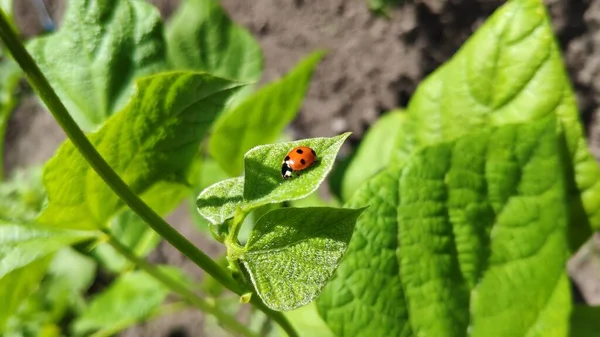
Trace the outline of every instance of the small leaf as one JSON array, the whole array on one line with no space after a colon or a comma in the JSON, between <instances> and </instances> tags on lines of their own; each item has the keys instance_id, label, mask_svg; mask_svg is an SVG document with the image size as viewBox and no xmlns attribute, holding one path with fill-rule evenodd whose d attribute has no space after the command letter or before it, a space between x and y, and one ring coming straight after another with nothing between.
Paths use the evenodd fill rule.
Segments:
<instances>
[{"instance_id":1,"label":"small leaf","mask_svg":"<svg viewBox=\"0 0 600 337\"><path fill-rule=\"evenodd\" d=\"M126 246L131 250L139 257L145 257L158 245L161 239L160 235L148 226L145 221L129 209L124 210L111 221L110 228L112 234L119 238L120 242ZM172 211L186 198L190 191L189 187L176 182L166 181L162 181L155 184L145 193L141 197L152 209L162 216L166 215ZM107 243L102 243L95 248L92 254L100 261L104 267L113 272L120 273L133 266L132 263L115 250Z\"/></svg>"},{"instance_id":2,"label":"small leaf","mask_svg":"<svg viewBox=\"0 0 600 337\"><path fill-rule=\"evenodd\" d=\"M185 70L195 70L204 71L220 77L246 82L254 82L259 80L263 69L263 61L262 54L259 44L246 29L232 22L218 2L213 0L184 0L174 14L167 28L168 56L173 68Z\"/></svg>"},{"instance_id":3,"label":"small leaf","mask_svg":"<svg viewBox=\"0 0 600 337\"><path fill-rule=\"evenodd\" d=\"M101 125L109 116L123 108L132 92L134 80L139 77L151 74L166 69L166 48L163 37L163 28L159 12L151 5L139 0L112 0L100 1L83 0L68 2L67 10L60 31L45 37L34 39L29 46L29 50L44 73L49 79L61 100L81 128L91 132Z\"/></svg>"},{"instance_id":4,"label":"small leaf","mask_svg":"<svg viewBox=\"0 0 600 337\"><path fill-rule=\"evenodd\" d=\"M203 234L210 232L214 238L221 242L224 238L227 228L227 226L223 224L212 224L204 217L200 213L196 204L199 195L202 191L210 186L228 178L228 176L215 161L210 158L197 155L194 160L191 170L191 176L192 192L190 206L191 214L193 215L195 227Z\"/></svg>"},{"instance_id":5,"label":"small leaf","mask_svg":"<svg viewBox=\"0 0 600 337\"><path fill-rule=\"evenodd\" d=\"M332 138L317 138L259 146L248 151L244 157L245 165L244 198L246 208L254 208L269 203L276 203L291 200L300 199L309 195L317 189L331 169L340 148L350 133L346 133ZM317 161L304 171L299 172L300 176L285 181L281 176L281 164L287 153L296 146L309 146L317 153Z\"/></svg>"},{"instance_id":6,"label":"small leaf","mask_svg":"<svg viewBox=\"0 0 600 337\"><path fill-rule=\"evenodd\" d=\"M315 68L323 56L324 52L315 52L303 60L283 78L262 88L256 93L217 120L210 142L210 152L213 157L230 176L240 175L244 166L243 155L254 146L275 142L285 128L295 117L300 108Z\"/></svg>"},{"instance_id":7,"label":"small leaf","mask_svg":"<svg viewBox=\"0 0 600 337\"><path fill-rule=\"evenodd\" d=\"M199 213L213 224L218 225L233 217L237 207L243 202L244 177L238 177L225 180L210 186L200 193L196 202Z\"/></svg>"},{"instance_id":8,"label":"small leaf","mask_svg":"<svg viewBox=\"0 0 600 337\"><path fill-rule=\"evenodd\" d=\"M89 306L75 321L72 327L73 333L78 336L88 336L92 333L99 330L114 331L121 330L142 321L152 315L158 307L162 304L169 292L168 288L148 274L141 271L136 271L121 275L108 289L93 298ZM181 278L180 272L173 268L164 267L160 269L175 278Z\"/></svg>"},{"instance_id":9,"label":"small leaf","mask_svg":"<svg viewBox=\"0 0 600 337\"><path fill-rule=\"evenodd\" d=\"M187 170L207 129L231 96L238 84L203 73L183 72L173 72L148 77L139 81L137 92L125 109L111 118L98 132L89 135L90 140L111 166L136 193L142 195L160 181L169 181ZM66 141L59 149L54 157L45 166L44 181L48 194L48 205L38 220L47 226L82 229L93 229L106 227L107 223L123 206L122 201L90 167L70 141Z\"/></svg>"},{"instance_id":10,"label":"small leaf","mask_svg":"<svg viewBox=\"0 0 600 337\"><path fill-rule=\"evenodd\" d=\"M355 156L352 160L344 175L342 189L342 193L344 200L348 200L359 186L366 180L388 165L395 149L398 145L396 139L400 138L401 126L405 119L405 113L401 111L391 111L377 120L375 124L371 126L363 138L357 151Z\"/></svg>"},{"instance_id":11,"label":"small leaf","mask_svg":"<svg viewBox=\"0 0 600 337\"><path fill-rule=\"evenodd\" d=\"M0 308L0 331L2 331L7 320L15 311L21 302L37 289L51 259L52 254L63 248L76 243L92 238L91 232L50 231L37 228L33 225L23 225L5 222L0 222L0 296L3 300L3 304Z\"/></svg>"},{"instance_id":12,"label":"small leaf","mask_svg":"<svg viewBox=\"0 0 600 337\"><path fill-rule=\"evenodd\" d=\"M547 116L557 116L566 137L565 151L573 172L568 172L573 181L569 183L571 206L571 249L575 250L590 236L593 229L600 229L600 168L587 147L577 109L575 97L564 68L559 46L553 33L553 28L543 2L539 0L514 0L508 2L494 13L465 44L453 58L421 83L412 98L407 109L409 125L406 129L410 140L404 144L410 151L422 146L456 138L487 126L494 126L538 120Z\"/></svg>"},{"instance_id":13,"label":"small leaf","mask_svg":"<svg viewBox=\"0 0 600 337\"><path fill-rule=\"evenodd\" d=\"M250 276L258 294L269 308L280 311L295 309L308 303L318 296L336 268L348 245L357 219L364 209L344 209L321 207L309 208L285 208L272 211L261 217L254 227L240 260Z\"/></svg>"}]
</instances>

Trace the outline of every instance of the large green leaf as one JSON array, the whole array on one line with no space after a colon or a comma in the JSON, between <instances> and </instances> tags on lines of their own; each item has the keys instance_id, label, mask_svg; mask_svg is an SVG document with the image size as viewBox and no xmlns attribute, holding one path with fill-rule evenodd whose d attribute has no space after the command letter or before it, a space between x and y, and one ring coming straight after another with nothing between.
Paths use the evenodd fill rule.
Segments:
<instances>
[{"instance_id":1,"label":"large green leaf","mask_svg":"<svg viewBox=\"0 0 600 337\"><path fill-rule=\"evenodd\" d=\"M293 69L281 79L264 87L230 111L217 121L210 142L210 153L226 172L233 176L241 175L244 166L243 155L254 146L275 142L285 128L295 117L300 108L316 66L323 56L323 52L315 52L303 60Z\"/></svg>"},{"instance_id":2,"label":"large green leaf","mask_svg":"<svg viewBox=\"0 0 600 337\"><path fill-rule=\"evenodd\" d=\"M168 56L172 67L185 70L199 70L208 72L217 76L247 82L253 82L258 81L263 69L263 59L259 44L246 29L232 22L218 2L214 0L185 0L174 14L167 28Z\"/></svg>"},{"instance_id":3,"label":"large green leaf","mask_svg":"<svg viewBox=\"0 0 600 337\"><path fill-rule=\"evenodd\" d=\"M36 61L79 126L88 131L92 131L102 124L109 116L118 111L124 106L132 92L134 80L138 77L158 72L166 68L166 47L164 42L162 21L158 12L154 7L141 0L81 0L68 2L68 6L61 29L54 34L36 39L29 45L29 49Z\"/></svg>"},{"instance_id":4,"label":"large green leaf","mask_svg":"<svg viewBox=\"0 0 600 337\"><path fill-rule=\"evenodd\" d=\"M311 207L307 208L285 208L272 211L261 217L256 224L239 259L248 273L257 292L267 306L275 310L290 310L308 304L319 294L337 267L349 243L357 219L364 209L351 209L320 207Z\"/></svg>"},{"instance_id":5,"label":"large green leaf","mask_svg":"<svg viewBox=\"0 0 600 337\"><path fill-rule=\"evenodd\" d=\"M90 238L90 233L59 231L51 231L40 229L32 225L23 225L6 222L0 222L0 297L4 303L0 308L0 331L2 331L7 320L24 300L37 289L53 254L62 248Z\"/></svg>"},{"instance_id":6,"label":"large green leaf","mask_svg":"<svg viewBox=\"0 0 600 337\"><path fill-rule=\"evenodd\" d=\"M73 334L77 336L87 336L96 331L103 331L115 333L147 318L155 312L165 299L169 292L168 288L151 276L141 271L135 271L122 275L105 291L93 298L88 308L77 318L72 326ZM169 274L170 277L181 278L181 273L176 269L164 267L161 271Z\"/></svg>"},{"instance_id":7,"label":"large green leaf","mask_svg":"<svg viewBox=\"0 0 600 337\"><path fill-rule=\"evenodd\" d=\"M112 219L110 226L111 232L114 236L118 237L120 242L126 246L139 257L145 257L158 245L161 239L160 235L150 228L142 218L129 209L126 209ZM162 216L166 215L173 210L186 198L189 193L189 187L176 182L166 181L160 181L154 185L147 191L141 197L152 209ZM129 268L134 267L132 263L118 252L108 243L104 243L99 245L94 249L93 254L102 264L106 268L116 273L122 272Z\"/></svg>"},{"instance_id":8,"label":"large green leaf","mask_svg":"<svg viewBox=\"0 0 600 337\"><path fill-rule=\"evenodd\" d=\"M571 204L572 247L576 248L590 236L590 228L600 229L600 170L595 160L588 151L579 120L575 99L562 63L559 47L554 37L551 23L541 0L512 0L498 10L467 42L455 56L421 84L409 104L407 121L411 125L406 128L410 141L406 143L408 149L455 138L479 129L484 126L530 121L551 115L556 115L566 135L566 155L572 163L574 181L569 183Z\"/></svg>"},{"instance_id":9,"label":"large green leaf","mask_svg":"<svg viewBox=\"0 0 600 337\"><path fill-rule=\"evenodd\" d=\"M355 336L366 335L376 337L390 336L407 337L412 335L408 321L408 313L403 289L399 279L399 263L396 256L398 245L397 207L398 203L398 178L401 172L397 170L385 170L369 180L360 187L346 206L355 207L370 206L358 220L354 234L345 257L333 277L317 300L317 305L319 312L336 336Z\"/></svg>"},{"instance_id":10,"label":"large green leaf","mask_svg":"<svg viewBox=\"0 0 600 337\"><path fill-rule=\"evenodd\" d=\"M136 193L143 194L160 181L170 181L184 176L206 131L239 84L203 73L185 72L175 72L146 77L138 82L136 94L124 110L110 118L98 132L89 135L90 140L109 164ZM123 203L87 163L71 142L67 141L46 165L44 176L44 183L48 193L48 205L38 220L49 226L66 228L87 229L104 228L111 217L122 207Z\"/></svg>"},{"instance_id":11,"label":"large green leaf","mask_svg":"<svg viewBox=\"0 0 600 337\"><path fill-rule=\"evenodd\" d=\"M303 198L314 192L323 181L333 166L338 152L344 141L349 137L350 133L346 133L332 138L316 138L258 146L248 151L244 157L245 165L244 192L245 208L256 207L269 203L275 203ZM304 171L298 172L301 176L295 176L291 179L285 180L281 177L281 164L287 153L292 149L299 146L309 146L317 153L317 161Z\"/></svg>"},{"instance_id":12,"label":"large green leaf","mask_svg":"<svg viewBox=\"0 0 600 337\"><path fill-rule=\"evenodd\" d=\"M370 127L361 142L356 154L350 163L344 174L342 185L342 195L344 200L348 200L359 186L365 181L387 166L391 160L393 152L398 145L398 138L405 138L401 134L401 126L405 119L405 113L401 111L391 111L377 120L375 124Z\"/></svg>"},{"instance_id":13,"label":"large green leaf","mask_svg":"<svg viewBox=\"0 0 600 337\"><path fill-rule=\"evenodd\" d=\"M568 254L567 224L568 210L561 155L554 118L529 124L513 125L487 130L425 148L411 156L402 169L391 168L371 179L357 191L348 205L352 207L371 205L357 224L357 233L333 281L329 284L318 302L320 312L333 331L339 336L354 336L358 333L371 336L531 336L566 336L570 311L570 296L568 279L564 268Z\"/></svg>"}]
</instances>

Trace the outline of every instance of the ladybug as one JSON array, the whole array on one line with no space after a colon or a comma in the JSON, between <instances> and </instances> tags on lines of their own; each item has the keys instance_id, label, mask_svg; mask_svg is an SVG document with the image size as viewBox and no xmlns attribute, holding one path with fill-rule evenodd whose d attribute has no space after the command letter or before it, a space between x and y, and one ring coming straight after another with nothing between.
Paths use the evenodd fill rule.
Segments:
<instances>
[{"instance_id":1,"label":"ladybug","mask_svg":"<svg viewBox=\"0 0 600 337\"><path fill-rule=\"evenodd\" d=\"M299 171L303 170L307 168L317 160L317 156L315 151L309 147L304 146L300 146L292 149L288 153L282 162L282 166L281 173L283 179L287 179L291 178L294 171Z\"/></svg>"}]
</instances>

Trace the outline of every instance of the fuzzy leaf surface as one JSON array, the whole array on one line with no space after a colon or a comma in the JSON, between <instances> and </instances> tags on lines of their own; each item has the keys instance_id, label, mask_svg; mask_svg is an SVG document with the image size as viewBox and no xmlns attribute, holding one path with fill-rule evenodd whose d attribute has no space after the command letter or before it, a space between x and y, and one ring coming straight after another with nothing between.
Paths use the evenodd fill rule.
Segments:
<instances>
[{"instance_id":1,"label":"fuzzy leaf surface","mask_svg":"<svg viewBox=\"0 0 600 337\"><path fill-rule=\"evenodd\" d=\"M136 94L124 110L114 116L97 132L89 135L90 140L104 158L135 193L142 195L160 181L172 181L184 176L206 131L239 85L233 82L202 73L186 72L173 72L147 77L139 81ZM67 141L59 149L56 154L45 166L44 183L48 193L49 204L38 220L48 226L65 228L88 229L105 228L109 219L122 208L123 203L87 163L71 142Z\"/></svg>"},{"instance_id":2,"label":"fuzzy leaf surface","mask_svg":"<svg viewBox=\"0 0 600 337\"><path fill-rule=\"evenodd\" d=\"M234 216L236 209L243 201L243 195L244 181L243 177L237 177L224 180L210 186L200 193L196 202L199 213L213 224L217 225Z\"/></svg>"},{"instance_id":3,"label":"fuzzy leaf surface","mask_svg":"<svg viewBox=\"0 0 600 337\"><path fill-rule=\"evenodd\" d=\"M353 232L356 220L365 209L348 209L321 207L310 207L306 208L285 208L272 211L259 218L250 236L240 260L250 276L257 292L267 306L277 311L291 310L307 304L317 297L337 267L347 247Z\"/></svg>"},{"instance_id":4,"label":"fuzzy leaf surface","mask_svg":"<svg viewBox=\"0 0 600 337\"><path fill-rule=\"evenodd\" d=\"M276 203L284 201L300 199L313 193L323 181L333 166L338 152L344 141L349 137L350 133L345 133L339 136L328 138L316 138L258 146L248 151L244 157L245 167L244 192L245 207L257 207L269 203ZM317 161L308 168L299 172L300 176L295 176L291 179L285 180L281 177L281 163L289 151L297 146L307 146L313 149L317 155Z\"/></svg>"}]
</instances>

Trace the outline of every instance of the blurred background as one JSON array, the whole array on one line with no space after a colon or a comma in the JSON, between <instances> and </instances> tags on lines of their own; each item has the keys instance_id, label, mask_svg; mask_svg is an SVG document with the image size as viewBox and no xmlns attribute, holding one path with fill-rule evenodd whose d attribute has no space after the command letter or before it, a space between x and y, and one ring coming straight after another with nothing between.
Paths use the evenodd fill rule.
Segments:
<instances>
[{"instance_id":1,"label":"blurred background","mask_svg":"<svg viewBox=\"0 0 600 337\"><path fill-rule=\"evenodd\" d=\"M418 0L393 3L388 7L377 1L353 0L221 0L222 5L233 21L248 29L261 45L265 60L265 69L259 85L276 80L290 69L302 58L316 49L326 49L328 53L315 72L300 113L287 131L293 139L312 137L331 136L347 130L354 133L341 154L349 155L359 145L364 133L383 113L406 105L419 82L455 53L460 46L489 15L505 1L494 0ZM592 153L600 160L600 12L600 0L547 0L547 4L569 74L577 96L581 119L584 124ZM19 168L44 163L66 137L50 115L41 107L24 81L20 86L22 98L8 125L6 137L4 169L7 176ZM15 21L25 40L58 29L67 0L16 0L14 5ZM568 264L577 299L595 305L600 304L600 235L596 235ZM201 331L206 322L202 314L196 311L168 315L127 330L121 336L196 336L195 331ZM169 222L177 226L178 230L211 255L219 256L223 247L208 236L201 234L192 224L188 205L184 205L169 216ZM153 262L179 265L197 280L203 278L198 268L163 241L149 257ZM166 22L179 4L180 0L150 0L160 11ZM94 286L102 287L103 275L98 273Z\"/></svg>"}]
</instances>

